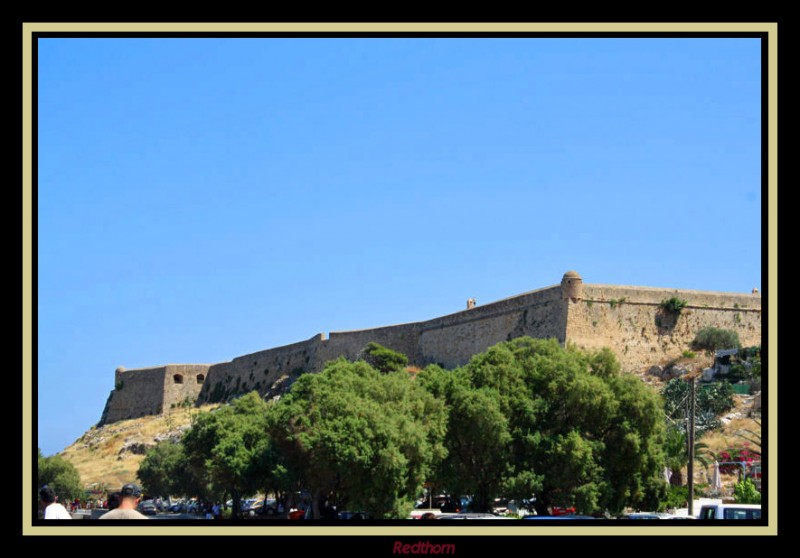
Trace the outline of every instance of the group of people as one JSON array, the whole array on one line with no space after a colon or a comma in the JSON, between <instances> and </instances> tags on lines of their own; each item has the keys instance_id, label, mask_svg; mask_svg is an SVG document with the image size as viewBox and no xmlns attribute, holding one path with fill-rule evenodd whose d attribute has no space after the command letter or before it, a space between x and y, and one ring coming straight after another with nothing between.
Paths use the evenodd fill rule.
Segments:
<instances>
[{"instance_id":1,"label":"group of people","mask_svg":"<svg viewBox=\"0 0 800 558\"><path fill-rule=\"evenodd\" d=\"M142 496L142 491L139 485L130 483L123 486L121 490L110 495L107 502L109 511L103 514L99 519L149 519L136 510ZM57 496L52 488L46 485L40 491L40 496L44 519L72 519L70 512L61 504L57 502Z\"/></svg>"}]
</instances>

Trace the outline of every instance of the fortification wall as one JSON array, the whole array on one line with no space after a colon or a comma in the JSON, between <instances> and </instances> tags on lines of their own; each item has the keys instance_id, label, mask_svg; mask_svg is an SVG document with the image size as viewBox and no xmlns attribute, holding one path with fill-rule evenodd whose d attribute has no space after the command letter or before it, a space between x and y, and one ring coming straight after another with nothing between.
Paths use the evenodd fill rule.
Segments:
<instances>
[{"instance_id":1,"label":"fortification wall","mask_svg":"<svg viewBox=\"0 0 800 558\"><path fill-rule=\"evenodd\" d=\"M680 356L683 351L688 349L698 331L704 327L711 326L736 331L743 345L747 346L761 344L761 294L722 293L690 290L588 284L583 286L583 299L569 302L566 336L568 342L572 342L583 348L596 349L607 346L615 352L624 370L634 370ZM661 309L661 301L674 296L687 301L688 305L677 316Z\"/></svg>"},{"instance_id":2,"label":"fortification wall","mask_svg":"<svg viewBox=\"0 0 800 558\"><path fill-rule=\"evenodd\" d=\"M302 373L316 370L317 352L323 336L319 334L307 340L288 345L261 351L238 357L229 362L212 365L209 370L208 377L198 397L199 402L216 402L229 400L233 397L254 390L263 394L284 376L296 376Z\"/></svg>"},{"instance_id":3,"label":"fortification wall","mask_svg":"<svg viewBox=\"0 0 800 558\"><path fill-rule=\"evenodd\" d=\"M170 364L165 366L126 370L120 366L115 373L115 387L110 394L100 421L101 425L107 423L161 413L166 409L181 404L195 404L208 373L209 365L199 364Z\"/></svg>"},{"instance_id":4,"label":"fortification wall","mask_svg":"<svg viewBox=\"0 0 800 558\"><path fill-rule=\"evenodd\" d=\"M411 363L415 362L418 349L419 323L410 323L364 330L341 332L331 332L329 338L321 342L316 370L321 370L326 362L342 356L351 360L363 358L363 349L371 342L375 342L408 356Z\"/></svg>"},{"instance_id":5,"label":"fortification wall","mask_svg":"<svg viewBox=\"0 0 800 558\"><path fill-rule=\"evenodd\" d=\"M463 365L474 355L497 343L526 335L542 338L554 337L563 343L566 329L566 305L559 285L541 289L425 322L420 324L419 348L416 359L420 365L438 363L447 368Z\"/></svg>"},{"instance_id":6,"label":"fortification wall","mask_svg":"<svg viewBox=\"0 0 800 558\"><path fill-rule=\"evenodd\" d=\"M165 410L176 406L195 403L208 375L210 366L206 364L171 364L166 366L164 371L163 406Z\"/></svg>"},{"instance_id":7,"label":"fortification wall","mask_svg":"<svg viewBox=\"0 0 800 558\"><path fill-rule=\"evenodd\" d=\"M435 362L449 368L465 364L474 355L497 343L518 337L555 338L561 343L570 342L587 349L612 348L625 370L641 368L682 355L702 327L711 326L735 330L744 346L761 343L761 294L744 294L612 285L584 284L579 274L569 270L558 284L427 321L346 332L331 332L329 339L319 334L305 341L253 353L213 365L173 365L128 371L117 369L117 387L109 397L100 423L159 413L188 399L199 403L225 401L255 389L262 395L279 393L302 373L321 371L326 362L342 356L351 360L361 358L366 344L374 341L408 356L411 364L422 366ZM665 312L660 306L662 301L673 296L686 300L689 305L678 315Z\"/></svg>"},{"instance_id":8,"label":"fortification wall","mask_svg":"<svg viewBox=\"0 0 800 558\"><path fill-rule=\"evenodd\" d=\"M164 380L167 366L162 366L142 369L128 370L118 368L115 374L115 387L110 394L100 424L108 423L148 415L159 414L163 411L164 397Z\"/></svg>"}]
</instances>

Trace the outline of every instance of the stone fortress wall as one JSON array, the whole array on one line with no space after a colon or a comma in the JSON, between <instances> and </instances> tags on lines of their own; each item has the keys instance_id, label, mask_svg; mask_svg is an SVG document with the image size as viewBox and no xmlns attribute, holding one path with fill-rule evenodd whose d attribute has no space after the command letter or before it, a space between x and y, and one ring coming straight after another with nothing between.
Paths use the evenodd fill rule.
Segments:
<instances>
[{"instance_id":1,"label":"stone fortress wall","mask_svg":"<svg viewBox=\"0 0 800 558\"><path fill-rule=\"evenodd\" d=\"M743 346L761 345L761 297L759 293L747 294L723 293L701 291L601 285L585 285L582 298L575 302L570 301L567 339L583 348L594 349L606 346L612 349L617 356L624 370L637 369L679 356L687 349L700 329L710 326L736 331ZM660 302L673 296L686 300L688 304L677 318L661 309Z\"/></svg>"},{"instance_id":2,"label":"stone fortress wall","mask_svg":"<svg viewBox=\"0 0 800 558\"><path fill-rule=\"evenodd\" d=\"M108 398L100 424L148 415L161 414L165 409L182 404L195 404L209 371L209 365L179 365L171 364L165 366L131 370L126 370L122 367L117 369L115 375L115 386Z\"/></svg>"},{"instance_id":3,"label":"stone fortress wall","mask_svg":"<svg viewBox=\"0 0 800 558\"><path fill-rule=\"evenodd\" d=\"M465 364L474 355L497 343L518 337L555 338L562 344L573 343L587 349L611 347L626 371L634 370L680 356L689 346L698 330L708 325L736 331L745 346L761 344L761 295L644 287L585 284L575 271L565 273L560 284L532 291L480 306L468 301L468 309L431 320L378 328L316 335L305 341L253 353L212 365L175 365L133 370L117 369L115 388L109 397L100 424L162 412L174 405L226 401L255 389L262 395L279 393L302 373L321 371L325 363L341 356L353 360L361 357L366 344L373 341L407 355L411 364L419 366L436 363L448 368ZM660 302L673 296L686 300L689 304L677 317L661 309Z\"/></svg>"}]
</instances>

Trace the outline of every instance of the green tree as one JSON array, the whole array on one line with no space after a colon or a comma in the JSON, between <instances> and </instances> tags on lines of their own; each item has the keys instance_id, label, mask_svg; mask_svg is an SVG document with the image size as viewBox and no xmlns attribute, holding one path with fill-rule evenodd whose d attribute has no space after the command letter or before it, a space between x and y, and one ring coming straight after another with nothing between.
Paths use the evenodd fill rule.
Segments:
<instances>
[{"instance_id":1,"label":"green tree","mask_svg":"<svg viewBox=\"0 0 800 558\"><path fill-rule=\"evenodd\" d=\"M716 382L709 385L702 386L697 390L696 399L696 404L701 411L708 411L718 416L727 412L734 407L735 402L733 397L734 393L732 385L727 382Z\"/></svg>"},{"instance_id":2,"label":"green tree","mask_svg":"<svg viewBox=\"0 0 800 558\"><path fill-rule=\"evenodd\" d=\"M172 496L183 492L180 480L186 473L182 468L184 461L183 445L166 440L161 442L153 448L148 451L144 459L140 464L137 475L143 486L144 492L151 495Z\"/></svg>"},{"instance_id":3,"label":"green tree","mask_svg":"<svg viewBox=\"0 0 800 558\"><path fill-rule=\"evenodd\" d=\"M718 328L710 326L705 327L698 331L692 343L693 348L699 350L705 350L713 352L719 349L729 349L742 347L738 335L735 331Z\"/></svg>"},{"instance_id":4,"label":"green tree","mask_svg":"<svg viewBox=\"0 0 800 558\"><path fill-rule=\"evenodd\" d=\"M40 447L38 453L37 474L38 472L37 484L39 488L45 485L51 486L61 502L69 501L75 498L82 498L84 495L84 487L79 474L74 465L59 455L55 455L48 457L43 456Z\"/></svg>"},{"instance_id":5,"label":"green tree","mask_svg":"<svg viewBox=\"0 0 800 558\"><path fill-rule=\"evenodd\" d=\"M489 388L475 389L470 385L468 376L461 370L450 372L443 370L437 366L430 366L419 373L418 380L432 392L443 398L449 411L445 444L448 455L440 464L434 476L436 486L443 487L452 495L473 494L472 505L473 509L484 511L490 510L494 497L499 495L511 472L511 437L508 420L502 410L501 400L497 391Z\"/></svg>"},{"instance_id":6,"label":"green tree","mask_svg":"<svg viewBox=\"0 0 800 558\"><path fill-rule=\"evenodd\" d=\"M383 373L402 370L408 365L408 360L407 356L401 353L387 348L375 342L370 342L364 350L364 360L376 369Z\"/></svg>"},{"instance_id":7,"label":"green tree","mask_svg":"<svg viewBox=\"0 0 800 558\"><path fill-rule=\"evenodd\" d=\"M314 518L320 517L320 501L331 497L355 509L363 510L378 518L402 518L413 505L413 500L432 470L433 464L444 456L445 412L443 404L428 393L406 372L394 371L382 373L363 361L352 363L341 358L328 364L321 373L301 376L286 395L271 407L269 433L290 470L294 471L311 493Z\"/></svg>"},{"instance_id":8,"label":"green tree","mask_svg":"<svg viewBox=\"0 0 800 558\"><path fill-rule=\"evenodd\" d=\"M256 392L251 392L212 412L199 414L182 439L185 453L185 464L194 488L207 487L205 498L221 499L228 493L233 498L233 517L239 517L241 498L263 486L263 464L260 459L271 440L265 435L267 428L267 405Z\"/></svg>"},{"instance_id":9,"label":"green tree","mask_svg":"<svg viewBox=\"0 0 800 558\"><path fill-rule=\"evenodd\" d=\"M503 493L517 499L535 495L537 513L546 514L553 505L575 505L582 513L591 513L604 509L615 511L626 505L633 505L658 496L652 491L664 491L657 482L663 466L661 443L663 432L661 404L657 394L650 392L638 379L620 375L619 364L609 349L589 354L571 347L564 350L556 340L520 338L491 347L472 359L458 374L464 374L469 388L485 395L474 398L483 402L490 411L495 405L507 424L497 418L489 422L495 435L501 435L506 428L511 440L495 448L499 462L505 460L505 467L472 453L450 455L449 460L464 459L459 471L473 476L462 481L475 489L481 482L478 469L471 469L469 460L484 459L502 479ZM437 396L447 393L446 383L432 375L421 373L425 385ZM455 434L456 423L451 420L448 440L455 436L483 436L482 429ZM481 440L472 440L473 447L480 448Z\"/></svg>"}]
</instances>

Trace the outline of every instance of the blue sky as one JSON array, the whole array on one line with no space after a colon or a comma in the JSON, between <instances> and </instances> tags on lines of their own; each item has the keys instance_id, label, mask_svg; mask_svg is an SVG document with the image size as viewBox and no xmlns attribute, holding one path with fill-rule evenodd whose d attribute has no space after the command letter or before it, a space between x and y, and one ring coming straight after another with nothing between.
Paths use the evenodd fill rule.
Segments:
<instances>
[{"instance_id":1,"label":"blue sky","mask_svg":"<svg viewBox=\"0 0 800 558\"><path fill-rule=\"evenodd\" d=\"M38 444L46 455L61 451L98 420L114 380L114 370L171 363L212 363L327 332L422 320L463 309L469 296L485 303L559 282L565 270L576 269L587 282L743 292L761 287L760 42L756 39L374 39L40 39L38 45Z\"/></svg>"}]
</instances>

